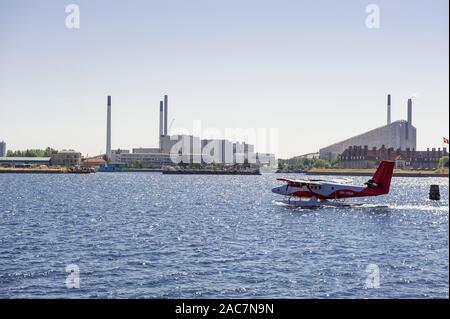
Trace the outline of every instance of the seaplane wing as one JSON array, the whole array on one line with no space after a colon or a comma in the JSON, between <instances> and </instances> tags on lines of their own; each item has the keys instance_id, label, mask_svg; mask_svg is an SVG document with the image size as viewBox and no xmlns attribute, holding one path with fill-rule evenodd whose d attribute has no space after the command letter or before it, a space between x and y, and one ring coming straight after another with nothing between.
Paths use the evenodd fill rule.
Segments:
<instances>
[{"instance_id":1,"label":"seaplane wing","mask_svg":"<svg viewBox=\"0 0 450 319\"><path fill-rule=\"evenodd\" d=\"M352 184L353 181L347 178L339 177L341 178L331 179L312 179L308 181L311 182L319 182L325 184L325 183L334 184L347 185Z\"/></svg>"},{"instance_id":2,"label":"seaplane wing","mask_svg":"<svg viewBox=\"0 0 450 319\"><path fill-rule=\"evenodd\" d=\"M337 178L329 181L337 184L352 184L353 182L352 180L347 178L341 177L342 178Z\"/></svg>"},{"instance_id":3,"label":"seaplane wing","mask_svg":"<svg viewBox=\"0 0 450 319\"><path fill-rule=\"evenodd\" d=\"M297 185L295 186L306 185L322 185L323 183L323 182L318 180L316 181L300 179L295 179L281 178L277 178L278 181L281 181L289 183L287 184L291 186Z\"/></svg>"},{"instance_id":4,"label":"seaplane wing","mask_svg":"<svg viewBox=\"0 0 450 319\"><path fill-rule=\"evenodd\" d=\"M327 180L319 179L295 179L281 178L277 178L278 181L282 181L287 183L291 186L298 185L296 186L305 185L313 185L315 186L327 184L344 185L348 185L352 183L352 180L351 180L344 178L340 178Z\"/></svg>"}]
</instances>

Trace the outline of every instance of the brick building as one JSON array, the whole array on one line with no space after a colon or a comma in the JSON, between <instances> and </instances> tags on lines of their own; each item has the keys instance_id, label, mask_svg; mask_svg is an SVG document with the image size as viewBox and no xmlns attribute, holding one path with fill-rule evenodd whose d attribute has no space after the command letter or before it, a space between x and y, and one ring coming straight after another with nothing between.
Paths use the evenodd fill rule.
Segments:
<instances>
[{"instance_id":1,"label":"brick building","mask_svg":"<svg viewBox=\"0 0 450 319\"><path fill-rule=\"evenodd\" d=\"M340 167L345 168L361 169L368 168L376 168L382 160L391 160L396 162L396 167L404 169L437 169L439 161L443 156L449 156L446 148L441 149L429 148L425 151L417 151L414 149L406 148L406 150L386 148L383 144L381 148L374 147L369 149L369 146L349 146L340 156Z\"/></svg>"}]
</instances>

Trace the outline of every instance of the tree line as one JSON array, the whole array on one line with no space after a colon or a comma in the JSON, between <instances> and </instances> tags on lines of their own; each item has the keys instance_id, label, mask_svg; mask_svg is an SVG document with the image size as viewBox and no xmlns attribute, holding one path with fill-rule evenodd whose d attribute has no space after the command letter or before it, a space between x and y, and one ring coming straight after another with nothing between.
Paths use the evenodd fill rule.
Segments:
<instances>
[{"instance_id":1,"label":"tree line","mask_svg":"<svg viewBox=\"0 0 450 319\"><path fill-rule=\"evenodd\" d=\"M305 170L313 168L334 168L339 166L339 159L333 160L327 160L316 158L308 158L297 156L299 157L295 157L288 159L278 159L278 169L286 169L290 170L297 169L305 169Z\"/></svg>"},{"instance_id":2,"label":"tree line","mask_svg":"<svg viewBox=\"0 0 450 319\"><path fill-rule=\"evenodd\" d=\"M51 157L52 154L55 154L59 152L57 150L50 147L45 148L47 149L33 149L19 150L11 151L13 150L8 150L7 155L7 157Z\"/></svg>"}]
</instances>

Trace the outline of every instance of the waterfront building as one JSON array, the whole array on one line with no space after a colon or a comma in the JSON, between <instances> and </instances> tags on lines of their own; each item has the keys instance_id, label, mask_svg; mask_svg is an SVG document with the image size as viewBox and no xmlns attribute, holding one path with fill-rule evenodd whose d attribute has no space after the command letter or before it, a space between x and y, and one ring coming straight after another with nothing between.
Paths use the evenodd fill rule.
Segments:
<instances>
[{"instance_id":1,"label":"waterfront building","mask_svg":"<svg viewBox=\"0 0 450 319\"><path fill-rule=\"evenodd\" d=\"M52 155L51 158L51 165L56 166L67 166L65 167L77 166L81 165L81 154L82 153L71 150L64 150Z\"/></svg>"},{"instance_id":2,"label":"waterfront building","mask_svg":"<svg viewBox=\"0 0 450 319\"><path fill-rule=\"evenodd\" d=\"M387 148L384 145L380 148L370 148L367 146L351 146L344 151L340 156L340 168L361 169L376 168L382 160L387 160L396 161L396 167L401 169L434 170L438 168L439 160L444 156L448 156L448 152L446 148L441 149L429 148L425 151L416 151L414 147L413 149L407 148L406 150Z\"/></svg>"},{"instance_id":3,"label":"waterfront building","mask_svg":"<svg viewBox=\"0 0 450 319\"><path fill-rule=\"evenodd\" d=\"M111 155L111 163L121 163L126 164L129 168L133 167L137 164L143 168L160 168L166 165L172 165L169 154L159 152L158 148L156 152L148 152L152 149L135 148L132 153L128 150L119 149L117 150L112 150Z\"/></svg>"},{"instance_id":4,"label":"waterfront building","mask_svg":"<svg viewBox=\"0 0 450 319\"><path fill-rule=\"evenodd\" d=\"M110 162L113 163L119 163L120 161L121 154L129 154L130 152L129 150L119 149L115 150L111 150L111 155Z\"/></svg>"},{"instance_id":5,"label":"waterfront building","mask_svg":"<svg viewBox=\"0 0 450 319\"><path fill-rule=\"evenodd\" d=\"M97 168L101 166L102 165L106 164L106 161L101 157L90 157L92 158L87 158L82 161L83 166L93 168Z\"/></svg>"},{"instance_id":6,"label":"waterfront building","mask_svg":"<svg viewBox=\"0 0 450 319\"><path fill-rule=\"evenodd\" d=\"M276 162L275 155L271 153L256 153L256 157L257 163L259 165L276 166Z\"/></svg>"},{"instance_id":7,"label":"waterfront building","mask_svg":"<svg viewBox=\"0 0 450 319\"><path fill-rule=\"evenodd\" d=\"M238 164L245 163L245 161L247 161L252 164L258 163L257 162L257 157L255 152L254 151L254 145L243 142L235 142L237 143L233 143L233 155L234 163L240 163Z\"/></svg>"},{"instance_id":8,"label":"waterfront building","mask_svg":"<svg viewBox=\"0 0 450 319\"><path fill-rule=\"evenodd\" d=\"M201 149L203 161L207 163L226 164L233 164L234 160L233 153L233 143L227 140L221 139L202 139L201 141L202 149Z\"/></svg>"},{"instance_id":9,"label":"waterfront building","mask_svg":"<svg viewBox=\"0 0 450 319\"><path fill-rule=\"evenodd\" d=\"M23 165L42 166L40 165L50 166L50 162L51 158L49 157L0 157L0 166L13 167L17 166L18 165Z\"/></svg>"},{"instance_id":10,"label":"waterfront building","mask_svg":"<svg viewBox=\"0 0 450 319\"><path fill-rule=\"evenodd\" d=\"M135 167L137 163L137 165L142 168L160 168L167 165L173 165L169 154L159 153L122 153L115 157L117 163L122 163L126 164L130 168Z\"/></svg>"}]
</instances>

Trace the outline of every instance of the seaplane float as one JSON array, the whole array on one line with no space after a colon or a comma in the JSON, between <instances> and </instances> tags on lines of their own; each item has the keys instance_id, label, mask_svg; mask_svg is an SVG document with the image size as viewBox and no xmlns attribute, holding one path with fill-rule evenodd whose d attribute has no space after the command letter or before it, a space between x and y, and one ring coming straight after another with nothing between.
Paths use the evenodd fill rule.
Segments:
<instances>
[{"instance_id":1,"label":"seaplane float","mask_svg":"<svg viewBox=\"0 0 450 319\"><path fill-rule=\"evenodd\" d=\"M351 198L377 196L388 194L390 190L390 186L395 163L392 161L382 161L376 171L372 178L367 181L363 186L357 185L353 185L351 180L345 179L326 180L318 179L299 179L277 178L278 181L285 182L285 185L273 188L271 192L288 197L288 199L276 201L273 201L274 204L300 208L317 208L325 206L340 207L351 207L362 206L363 204L345 202L345 199Z\"/></svg>"}]
</instances>

